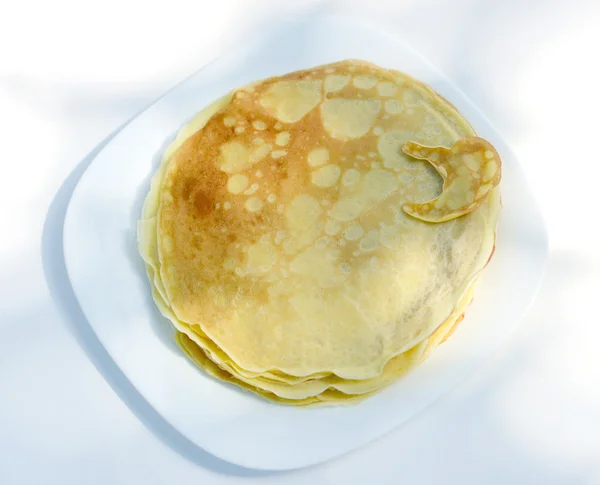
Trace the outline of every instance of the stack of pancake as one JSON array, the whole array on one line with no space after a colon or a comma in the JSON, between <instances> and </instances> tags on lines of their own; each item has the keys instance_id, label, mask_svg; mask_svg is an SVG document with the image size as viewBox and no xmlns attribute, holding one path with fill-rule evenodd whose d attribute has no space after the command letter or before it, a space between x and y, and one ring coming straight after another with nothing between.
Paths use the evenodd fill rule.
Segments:
<instances>
[{"instance_id":1,"label":"stack of pancake","mask_svg":"<svg viewBox=\"0 0 600 485\"><path fill-rule=\"evenodd\" d=\"M147 267L154 298L162 314L175 325L177 341L190 359L210 375L282 404L354 403L377 392L423 361L428 353L451 334L472 299L474 284L493 253L500 200L500 157L489 143L478 137L456 109L429 88L402 73L359 61L344 61L261 81L234 91L201 111L175 138L154 178L138 228L139 249Z\"/></svg>"}]
</instances>

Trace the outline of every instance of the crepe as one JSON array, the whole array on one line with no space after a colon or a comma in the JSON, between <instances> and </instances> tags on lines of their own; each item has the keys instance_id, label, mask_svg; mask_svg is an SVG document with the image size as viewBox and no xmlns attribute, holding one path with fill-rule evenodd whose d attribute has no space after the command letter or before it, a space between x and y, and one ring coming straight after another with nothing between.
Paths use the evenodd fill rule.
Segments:
<instances>
[{"instance_id":1,"label":"crepe","mask_svg":"<svg viewBox=\"0 0 600 485\"><path fill-rule=\"evenodd\" d=\"M371 394L365 394L354 396L348 396L338 391L332 390L328 390L319 395L300 399L288 399L280 397L270 392L255 388L235 378L230 374L218 367L213 361L208 358L203 350L191 339L186 334L178 332L176 335L176 340L185 353L196 365L204 370L208 375L222 381L238 386L245 390L251 391L266 399L278 404L282 404L298 406L313 406L321 404L353 404L361 401L367 398Z\"/></svg>"},{"instance_id":2,"label":"crepe","mask_svg":"<svg viewBox=\"0 0 600 485\"><path fill-rule=\"evenodd\" d=\"M153 180L139 226L139 248L147 266L157 305L183 335L177 338L188 355L209 374L232 381L267 398L288 399L299 404L313 404L335 394L338 401L369 394L384 387L416 365L453 330L471 299L474 282L493 252L499 207L500 157L489 143L477 137L462 115L429 88L403 74L359 61L345 61L262 81L234 91L206 108L182 131L168 150Z\"/></svg>"},{"instance_id":3,"label":"crepe","mask_svg":"<svg viewBox=\"0 0 600 485\"><path fill-rule=\"evenodd\" d=\"M383 389L393 381L403 374L383 371L377 383L365 381L350 382L346 381L345 386L356 384L362 388L348 393L335 387L326 387L321 393L304 397L287 398L282 396L280 392L269 391L260 385L256 386L243 379L235 378L234 374L224 369L207 356L207 352L184 332L177 332L176 340L184 351L193 362L210 376L253 392L270 401L280 404L299 406L311 406L331 404L355 404ZM453 315L436 330L428 340L404 354L413 354L409 358L424 360L431 350L444 341L451 335L464 316L464 312L457 316ZM472 298L472 289L465 298L463 307L467 307ZM391 360L399 359L402 355ZM407 366L404 371L410 370Z\"/></svg>"},{"instance_id":4,"label":"crepe","mask_svg":"<svg viewBox=\"0 0 600 485\"><path fill-rule=\"evenodd\" d=\"M331 391L338 391L338 401L345 400L351 402L362 396L366 397L384 388L400 377L424 359L431 349L440 344L454 329L462 319L466 308L471 301L473 292L470 290L454 313L436 330L432 336L409 350L389 360L380 375L371 379L357 380L351 380L343 379L335 375L308 379L300 383L287 384L280 381L274 381L263 377L249 378L242 377L226 363L216 364L210 353L196 344L198 348L195 352L202 352L207 360L196 363L210 374L214 365L236 378L230 382L237 384L246 389L264 392L264 397L273 400L273 395L276 399L297 400L302 400L314 397L321 397L329 395ZM187 337L188 332L182 332Z\"/></svg>"}]
</instances>

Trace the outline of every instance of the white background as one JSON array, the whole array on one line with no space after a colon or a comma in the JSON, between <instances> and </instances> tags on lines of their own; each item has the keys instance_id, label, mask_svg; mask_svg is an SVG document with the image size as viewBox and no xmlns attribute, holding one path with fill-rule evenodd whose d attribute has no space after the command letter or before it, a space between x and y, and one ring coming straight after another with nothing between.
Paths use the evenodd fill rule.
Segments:
<instances>
[{"instance_id":1,"label":"white background","mask_svg":"<svg viewBox=\"0 0 600 485\"><path fill-rule=\"evenodd\" d=\"M600 259L598 195L600 191L600 118L600 1L434 0L349 2L191 1L109 0L93 3L64 0L46 2L0 1L0 135L1 147L0 234L0 484L68 484L259 483L288 484L416 484L600 484L600 351ZM268 474L242 470L202 454L189 461L170 449L139 422L90 363L79 344L80 334L64 307L64 271L56 257L60 250L62 218L70 192L98 144L146 105L223 50L234 47L255 25L324 8L343 10L393 30L451 78L489 117L518 155L541 204L550 232L550 258L545 280L536 302L513 337L473 376L417 418L370 445L332 462L300 471Z\"/></svg>"}]
</instances>

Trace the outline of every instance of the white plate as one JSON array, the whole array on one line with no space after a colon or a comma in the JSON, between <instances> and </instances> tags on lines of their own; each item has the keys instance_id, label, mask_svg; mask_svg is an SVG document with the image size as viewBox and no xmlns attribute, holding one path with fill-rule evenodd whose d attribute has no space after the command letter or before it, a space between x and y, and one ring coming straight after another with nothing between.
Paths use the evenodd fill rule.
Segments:
<instances>
[{"instance_id":1,"label":"white plate","mask_svg":"<svg viewBox=\"0 0 600 485\"><path fill-rule=\"evenodd\" d=\"M64 234L65 259L74 292L89 323L110 356L140 394L159 415L194 444L223 459L246 467L264 469L291 469L325 461L371 441L411 418L473 372L513 329L533 299L541 279L547 252L547 239L543 221L515 157L484 116L434 68L399 41L368 26L339 17L323 16L284 26L276 31L260 33L260 41L223 56L166 94L126 126L93 161L74 192L65 221ZM405 72L425 82L457 106L480 135L493 142L503 159L503 207L495 256L485 271L473 305L455 335L432 354L430 360L382 393L354 407L299 409L274 405L205 376L188 362L173 342L170 326L155 310L143 266L136 250L136 221L163 148L182 124L201 108L230 89L256 79L346 58L361 58Z\"/></svg>"}]
</instances>

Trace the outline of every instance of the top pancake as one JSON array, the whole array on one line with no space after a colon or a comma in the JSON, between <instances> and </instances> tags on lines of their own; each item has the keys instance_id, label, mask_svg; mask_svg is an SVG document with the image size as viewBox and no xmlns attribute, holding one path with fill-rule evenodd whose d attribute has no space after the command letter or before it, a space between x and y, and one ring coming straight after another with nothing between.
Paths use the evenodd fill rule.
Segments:
<instances>
[{"instance_id":1,"label":"top pancake","mask_svg":"<svg viewBox=\"0 0 600 485\"><path fill-rule=\"evenodd\" d=\"M358 61L347 61L262 81L224 98L203 127L187 138L169 158L158 199L157 249L165 298L179 321L198 326L240 367L252 372L281 371L296 377L328 371L346 379L367 379L379 375L387 360L426 339L451 314L469 284L486 263L492 253L500 193L494 188L474 212L442 224L432 224L410 217L402 210L406 203L423 203L440 195L443 181L429 163L409 157L400 149L407 140L424 145L450 147L454 142L475 133L456 110L431 90L403 74Z\"/></svg>"}]
</instances>

